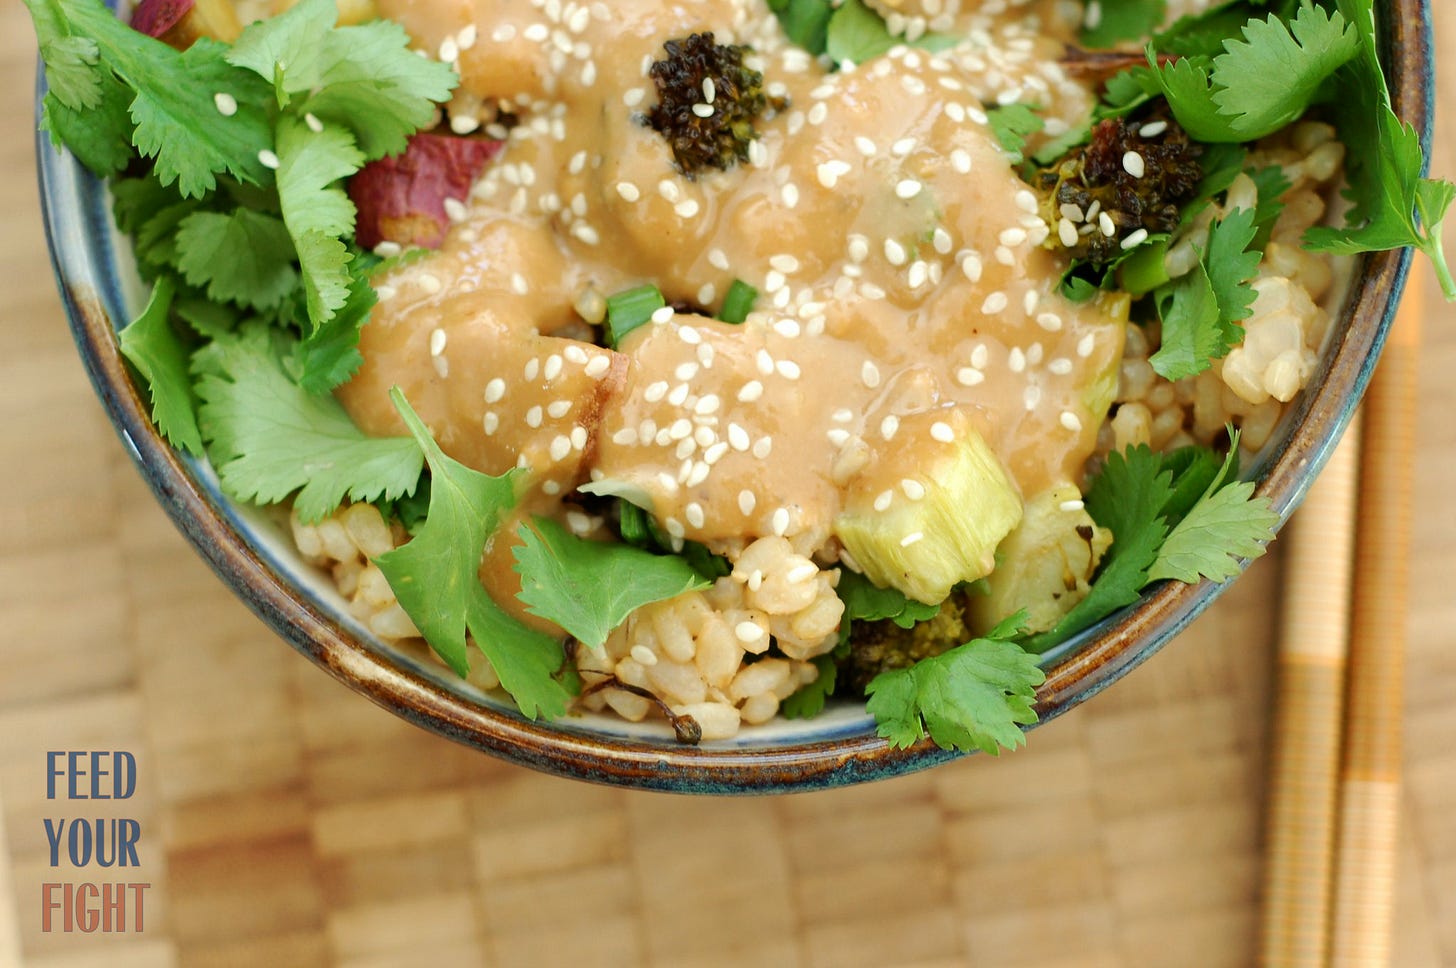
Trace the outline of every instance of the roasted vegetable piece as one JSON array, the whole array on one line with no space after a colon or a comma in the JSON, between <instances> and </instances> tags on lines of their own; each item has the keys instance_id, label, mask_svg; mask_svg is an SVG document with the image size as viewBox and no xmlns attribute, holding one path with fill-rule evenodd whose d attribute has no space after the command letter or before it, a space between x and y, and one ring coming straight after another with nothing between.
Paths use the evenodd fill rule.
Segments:
<instances>
[{"instance_id":1,"label":"roasted vegetable piece","mask_svg":"<svg viewBox=\"0 0 1456 968\"><path fill-rule=\"evenodd\" d=\"M159 39L179 50L184 50L198 39L204 37L230 43L236 39L242 28L232 0L142 0L132 13L130 25L140 32Z\"/></svg>"},{"instance_id":2,"label":"roasted vegetable piece","mask_svg":"<svg viewBox=\"0 0 1456 968\"><path fill-rule=\"evenodd\" d=\"M1097 525L1083 507L1077 487L1066 484L1048 489L1027 502L1021 524L1009 534L998 549L998 566L985 580L986 594L969 597L969 615L976 630L984 631L1021 608L1026 610L1025 630L1035 633L1050 629L1089 592L1091 578L1112 539L1111 532Z\"/></svg>"},{"instance_id":3,"label":"roasted vegetable piece","mask_svg":"<svg viewBox=\"0 0 1456 968\"><path fill-rule=\"evenodd\" d=\"M348 191L358 210L356 234L360 246L370 250L385 240L405 246L439 247L450 222L446 204L447 198L463 204L485 164L501 150L502 142L437 134L416 134L402 154L369 163L349 180Z\"/></svg>"},{"instance_id":4,"label":"roasted vegetable piece","mask_svg":"<svg viewBox=\"0 0 1456 968\"><path fill-rule=\"evenodd\" d=\"M979 580L993 569L995 548L1022 519L1022 503L1018 490L1001 461L960 408L930 413L913 414L901 419L901 432L913 439L930 439L931 421L944 422L951 428L952 438L920 461L917 474L902 480L881 477L876 462L853 487L835 521L835 534L871 582L930 605L944 600L955 584Z\"/></svg>"},{"instance_id":5,"label":"roasted vegetable piece","mask_svg":"<svg viewBox=\"0 0 1456 968\"><path fill-rule=\"evenodd\" d=\"M1185 131L1171 117L1151 116L1131 123L1120 117L1103 120L1093 130L1089 143L1073 149L1059 162L1036 173L1034 183L1044 190L1043 216L1049 224L1062 230L1050 232L1046 246L1066 250L1075 258L1103 267L1124 254L1122 242L1140 229L1149 234L1172 232L1179 224L1179 205L1193 196L1204 173L1198 161L1203 149L1190 141Z\"/></svg>"},{"instance_id":6,"label":"roasted vegetable piece","mask_svg":"<svg viewBox=\"0 0 1456 968\"><path fill-rule=\"evenodd\" d=\"M870 622L857 622L853 624L849 652L840 662L836 687L836 694L862 696L869 683L882 672L909 667L922 659L941 654L974 638L965 619L966 596L955 590L934 616L907 629L888 619Z\"/></svg>"},{"instance_id":7,"label":"roasted vegetable piece","mask_svg":"<svg viewBox=\"0 0 1456 968\"><path fill-rule=\"evenodd\" d=\"M762 74L744 66L743 59L748 47L716 44L711 32L665 42L666 58L656 61L650 69L660 100L648 113L644 122L662 135L671 147L678 169L690 179L709 167L724 170L749 157L749 145L757 136L753 122L768 109L783 110L786 100L765 95Z\"/></svg>"}]
</instances>

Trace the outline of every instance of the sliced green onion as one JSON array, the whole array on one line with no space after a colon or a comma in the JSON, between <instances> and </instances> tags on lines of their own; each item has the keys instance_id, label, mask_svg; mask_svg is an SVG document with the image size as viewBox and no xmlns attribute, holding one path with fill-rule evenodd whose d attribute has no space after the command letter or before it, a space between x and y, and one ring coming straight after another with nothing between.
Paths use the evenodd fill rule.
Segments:
<instances>
[{"instance_id":1,"label":"sliced green onion","mask_svg":"<svg viewBox=\"0 0 1456 968\"><path fill-rule=\"evenodd\" d=\"M666 305L663 295L655 286L649 284L612 295L607 299L606 334L609 346L615 350L627 334L650 321L654 313Z\"/></svg>"},{"instance_id":2,"label":"sliced green onion","mask_svg":"<svg viewBox=\"0 0 1456 968\"><path fill-rule=\"evenodd\" d=\"M735 279L726 293L718 318L723 321L734 324L741 324L752 309L758 294L756 289L740 280Z\"/></svg>"},{"instance_id":3,"label":"sliced green onion","mask_svg":"<svg viewBox=\"0 0 1456 968\"><path fill-rule=\"evenodd\" d=\"M625 500L619 500L619 532L624 543L641 548L655 549L656 545L650 525L650 517L644 509Z\"/></svg>"}]
</instances>

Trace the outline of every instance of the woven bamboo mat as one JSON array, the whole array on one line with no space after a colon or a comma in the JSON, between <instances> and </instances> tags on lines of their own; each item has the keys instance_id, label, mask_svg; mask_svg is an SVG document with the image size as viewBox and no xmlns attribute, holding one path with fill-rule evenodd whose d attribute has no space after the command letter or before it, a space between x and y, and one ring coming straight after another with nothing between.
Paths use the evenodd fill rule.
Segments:
<instances>
[{"instance_id":1,"label":"woven bamboo mat","mask_svg":"<svg viewBox=\"0 0 1456 968\"><path fill-rule=\"evenodd\" d=\"M0 459L8 492L0 512L0 868L0 966L279 965L721 965L1250 966L1255 954L1268 701L1280 557L1263 560L1204 619L1124 683L1034 734L1028 749L998 761L983 756L871 787L766 800L711 801L592 788L510 767L424 734L359 699L302 660L252 618L184 544L141 484L94 400L67 336L42 241L31 154L33 39L20 4L0 6L0 172L0 268L7 283L0 298ZM1448 588L1456 559L1456 383L1456 311L1438 306L1426 325L1411 616L1411 678L1394 964L1407 968L1456 964L1456 601ZM142 930L103 934L42 928L43 884L70 880L146 883ZM139 762L135 796L125 801L46 800L47 750L128 749ZM134 818L139 866L78 872L51 866L45 818ZM1445 50L1456 50L1456 12L1436 4ZM1439 142L1434 168L1456 172L1456 134ZM1451 74L1437 104L1456 101Z\"/></svg>"}]
</instances>

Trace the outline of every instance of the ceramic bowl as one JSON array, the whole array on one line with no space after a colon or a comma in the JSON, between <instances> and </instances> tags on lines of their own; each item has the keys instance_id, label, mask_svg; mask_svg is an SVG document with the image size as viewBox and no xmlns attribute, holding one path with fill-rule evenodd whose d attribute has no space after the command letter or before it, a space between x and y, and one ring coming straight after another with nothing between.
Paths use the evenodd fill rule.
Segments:
<instances>
[{"instance_id":1,"label":"ceramic bowl","mask_svg":"<svg viewBox=\"0 0 1456 968\"><path fill-rule=\"evenodd\" d=\"M271 517L227 501L208 465L179 455L159 437L148 417L148 407L117 349L116 328L132 318L145 299L126 241L112 226L106 189L68 154L56 151L42 135L37 140L41 195L54 268L82 361L123 443L167 513L224 582L265 622L305 657L373 702L441 736L523 765L574 778L625 786L702 793L767 793L827 787L883 778L933 766L957 756L926 743L898 751L879 738L862 708L845 703L810 721L783 721L745 730L734 740L683 748L661 723L632 724L602 716L571 717L552 723L526 721L501 699L474 689L415 651L401 650L373 638L347 612L328 578L301 562L288 536ZM1283 520L1297 505L1353 414L1384 340L1408 266L1407 254L1383 253L1366 258L1311 387L1288 413L1252 473ZM1065 712L1110 685L1164 646L1218 596L1226 586L1166 584L1044 657L1047 677L1037 704L1042 723ZM1425 0L1395 0L1382 5L1388 67L1397 112L1429 139L1432 88L1429 22Z\"/></svg>"}]
</instances>

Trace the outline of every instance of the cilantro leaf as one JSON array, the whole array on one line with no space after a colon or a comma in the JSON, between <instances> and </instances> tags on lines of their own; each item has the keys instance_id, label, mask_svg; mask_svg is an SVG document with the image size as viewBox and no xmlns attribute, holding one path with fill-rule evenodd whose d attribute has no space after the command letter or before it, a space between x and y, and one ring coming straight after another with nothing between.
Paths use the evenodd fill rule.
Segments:
<instances>
[{"instance_id":1,"label":"cilantro leaf","mask_svg":"<svg viewBox=\"0 0 1456 968\"><path fill-rule=\"evenodd\" d=\"M1150 35L1166 18L1166 0L1104 0L1099 5L1100 15L1094 24L1084 26L1080 35L1080 43L1092 49L1110 47L1122 41L1139 39Z\"/></svg>"},{"instance_id":2,"label":"cilantro leaf","mask_svg":"<svg viewBox=\"0 0 1456 968\"><path fill-rule=\"evenodd\" d=\"M326 393L348 380L364 361L358 347L359 334L378 298L365 276L356 273L352 276L346 301L331 319L308 334L298 343L292 360L299 385L309 392L317 394Z\"/></svg>"},{"instance_id":3,"label":"cilantro leaf","mask_svg":"<svg viewBox=\"0 0 1456 968\"><path fill-rule=\"evenodd\" d=\"M930 605L908 598L898 590L877 586L862 575L842 567L836 592L845 605L844 621L855 620L875 621L889 619L902 628L910 628L919 622L933 618L940 610L940 604Z\"/></svg>"},{"instance_id":4,"label":"cilantro leaf","mask_svg":"<svg viewBox=\"0 0 1456 968\"><path fill-rule=\"evenodd\" d=\"M863 63L885 53L902 40L892 37L879 14L871 10L860 0L846 0L829 20L826 33L826 52L834 62Z\"/></svg>"},{"instance_id":5,"label":"cilantro leaf","mask_svg":"<svg viewBox=\"0 0 1456 968\"><path fill-rule=\"evenodd\" d=\"M768 0L770 9L774 12L784 32L793 43L816 56L826 52L828 27L835 8L829 0Z\"/></svg>"},{"instance_id":6,"label":"cilantro leaf","mask_svg":"<svg viewBox=\"0 0 1456 968\"><path fill-rule=\"evenodd\" d=\"M1247 281L1254 276L1262 253L1248 248L1255 238L1254 213L1238 208L1211 226L1207 249L1199 253L1200 261L1189 273L1159 290L1158 306L1163 325L1162 346L1148 359L1156 372L1170 380L1178 380L1206 370L1211 359L1224 357L1240 340L1243 331L1237 322L1249 315L1256 295Z\"/></svg>"},{"instance_id":7,"label":"cilantro leaf","mask_svg":"<svg viewBox=\"0 0 1456 968\"><path fill-rule=\"evenodd\" d=\"M97 104L88 108L71 108L50 91L43 100L41 128L49 132L53 145L65 144L86 167L99 175L105 176L123 170L133 158L132 140L133 126L128 109L131 96L127 88L111 74L100 75L99 87L101 95Z\"/></svg>"},{"instance_id":8,"label":"cilantro leaf","mask_svg":"<svg viewBox=\"0 0 1456 968\"><path fill-rule=\"evenodd\" d=\"M301 112L310 112L321 119L351 129L367 161L405 150L409 135L432 124L436 102L446 101L459 80L448 64L420 56L410 49L408 35L400 24L390 21L378 21L362 25L337 28L328 33L319 52L319 79L316 92L309 95L297 109Z\"/></svg>"},{"instance_id":9,"label":"cilantro leaf","mask_svg":"<svg viewBox=\"0 0 1456 968\"><path fill-rule=\"evenodd\" d=\"M285 113L277 122L278 188L280 206L300 264L307 297L308 318L315 329L325 323L347 302L352 278L347 267L351 257L340 237L353 233L356 209L338 182L357 171L365 161L347 130L326 124L319 132Z\"/></svg>"},{"instance_id":10,"label":"cilantro leaf","mask_svg":"<svg viewBox=\"0 0 1456 968\"><path fill-rule=\"evenodd\" d=\"M1237 458L1237 439L1235 435L1224 464L1198 501L1167 536L1149 573L1149 580L1169 578L1190 583L1206 578L1213 581L1225 581L1241 571L1237 558L1253 559L1262 555L1279 519L1267 497L1253 498L1254 482L1225 483L1233 472Z\"/></svg>"},{"instance_id":11,"label":"cilantro leaf","mask_svg":"<svg viewBox=\"0 0 1456 968\"><path fill-rule=\"evenodd\" d=\"M302 520L318 520L331 512L347 497L357 501L396 498L414 488L422 467L420 448L408 437L370 437L357 428L334 397L312 395L296 384L286 372L268 330L255 324L230 335L220 335L193 355L197 394L200 398L199 423L224 490L234 499L264 504L280 502L297 490L295 507Z\"/></svg>"},{"instance_id":12,"label":"cilantro leaf","mask_svg":"<svg viewBox=\"0 0 1456 968\"><path fill-rule=\"evenodd\" d=\"M1001 748L1014 749L1026 741L1020 726L1037 722L1034 706L1036 688L1046 680L1036 658L1008 638L1016 632L1003 625L988 635L902 669L883 672L868 684L866 709L876 718L878 733L896 747L908 747L927 735L943 749L980 749L995 756Z\"/></svg>"},{"instance_id":13,"label":"cilantro leaf","mask_svg":"<svg viewBox=\"0 0 1456 968\"><path fill-rule=\"evenodd\" d=\"M1020 103L992 108L986 112L990 129L1003 149L1010 157L1013 164L1019 163L1023 158L1027 137L1044 129L1045 122L1031 106Z\"/></svg>"},{"instance_id":14,"label":"cilantro leaf","mask_svg":"<svg viewBox=\"0 0 1456 968\"><path fill-rule=\"evenodd\" d=\"M152 418L169 443L199 457L203 450L188 374L188 354L168 318L176 285L170 277L163 275L157 279L147 306L140 316L119 332L118 341L122 353L146 379L152 403Z\"/></svg>"},{"instance_id":15,"label":"cilantro leaf","mask_svg":"<svg viewBox=\"0 0 1456 968\"><path fill-rule=\"evenodd\" d=\"M216 186L216 174L226 172L241 181L265 185L271 175L259 159L259 152L270 144L263 112L241 76L223 59L224 45L200 39L180 55L164 44L156 45L176 57L169 82L138 82L131 74L125 78L138 91L129 111L135 126L133 141L142 156L155 159L155 170L163 185L176 181L183 196L200 196ZM237 89L237 112L228 118L217 114L212 93Z\"/></svg>"},{"instance_id":16,"label":"cilantro leaf","mask_svg":"<svg viewBox=\"0 0 1456 968\"><path fill-rule=\"evenodd\" d=\"M195 211L176 222L174 245L177 266L190 284L204 288L211 299L267 310L276 306L297 286L298 274L293 265L291 241L284 223L275 217L246 208L239 208L228 214L209 211Z\"/></svg>"},{"instance_id":17,"label":"cilantro leaf","mask_svg":"<svg viewBox=\"0 0 1456 968\"><path fill-rule=\"evenodd\" d=\"M1256 294L1248 283L1256 274L1262 252L1254 246L1256 212L1236 208L1210 227L1206 257L1206 268L1219 308L1222 337L1228 345L1214 355L1221 356L1243 337L1241 329L1230 324L1249 317Z\"/></svg>"},{"instance_id":18,"label":"cilantro leaf","mask_svg":"<svg viewBox=\"0 0 1456 968\"><path fill-rule=\"evenodd\" d=\"M1253 221L1256 233L1251 247L1262 251L1266 248L1276 222L1285 207L1282 197L1292 185L1281 166L1272 165L1257 169L1250 169L1247 173L1256 185L1257 198Z\"/></svg>"},{"instance_id":19,"label":"cilantro leaf","mask_svg":"<svg viewBox=\"0 0 1456 968\"><path fill-rule=\"evenodd\" d=\"M414 438L411 446L423 453L430 466L429 511L411 540L376 559L400 603L435 652L460 676L468 675L467 628L524 716L553 718L564 712L572 694L558 677L566 660L559 640L528 628L504 612L485 591L478 573L485 542L497 526L502 511L514 506L518 469L492 478L445 456L397 387L390 396Z\"/></svg>"},{"instance_id":20,"label":"cilantro leaf","mask_svg":"<svg viewBox=\"0 0 1456 968\"><path fill-rule=\"evenodd\" d=\"M1113 532L1114 537L1087 596L1074 606L1052 630L1030 638L1027 648L1040 653L1137 600L1168 531L1163 514L1173 495L1172 473L1146 445L1109 455L1100 474L1094 479L1085 497L1086 508L1095 521Z\"/></svg>"},{"instance_id":21,"label":"cilantro leaf","mask_svg":"<svg viewBox=\"0 0 1456 968\"><path fill-rule=\"evenodd\" d=\"M309 90L319 83L320 69L319 56L324 39L337 22L337 7L333 0L302 0L280 14L253 23L245 28L233 44L227 55L230 64L253 71L273 86L280 107L287 106L290 94Z\"/></svg>"},{"instance_id":22,"label":"cilantro leaf","mask_svg":"<svg viewBox=\"0 0 1456 968\"><path fill-rule=\"evenodd\" d=\"M611 631L641 606L712 585L681 558L654 554L628 545L593 541L575 536L553 519L536 516L530 524L522 524L516 531L522 542L513 549L516 572L522 576L519 597L530 613L554 622L588 647L601 649Z\"/></svg>"},{"instance_id":23,"label":"cilantro leaf","mask_svg":"<svg viewBox=\"0 0 1456 968\"><path fill-rule=\"evenodd\" d=\"M815 657L814 664L818 671L818 676L814 681L803 686L782 701L780 711L787 719L803 719L815 717L823 710L829 696L833 695L837 682L837 663L838 649L833 653Z\"/></svg>"},{"instance_id":24,"label":"cilantro leaf","mask_svg":"<svg viewBox=\"0 0 1456 968\"><path fill-rule=\"evenodd\" d=\"M1441 225L1447 207L1441 201L1449 196L1448 182L1422 179L1425 161L1419 134L1394 114L1375 42L1375 14L1372 0L1337 0L1338 8L1355 27L1359 38L1359 55L1335 76L1335 97L1343 106L1336 119L1341 140L1347 146L1346 173L1350 186L1347 196L1353 203L1342 228L1316 226L1305 232L1304 243L1307 249L1349 254L1414 246L1430 257L1447 300L1456 299L1456 286L1442 248ZM1417 225L1415 213L1419 207L1421 220Z\"/></svg>"},{"instance_id":25,"label":"cilantro leaf","mask_svg":"<svg viewBox=\"0 0 1456 968\"><path fill-rule=\"evenodd\" d=\"M1268 135L1299 119L1316 97L1323 83L1358 52L1359 41L1354 27L1340 14L1305 2L1293 20L1287 24L1274 15L1248 21L1243 28L1243 39L1225 41L1226 52L1214 58L1216 88L1210 96L1223 115L1229 118L1229 129L1242 140L1252 140Z\"/></svg>"}]
</instances>

